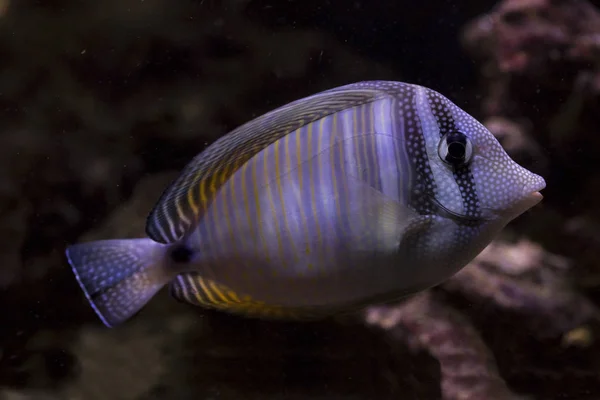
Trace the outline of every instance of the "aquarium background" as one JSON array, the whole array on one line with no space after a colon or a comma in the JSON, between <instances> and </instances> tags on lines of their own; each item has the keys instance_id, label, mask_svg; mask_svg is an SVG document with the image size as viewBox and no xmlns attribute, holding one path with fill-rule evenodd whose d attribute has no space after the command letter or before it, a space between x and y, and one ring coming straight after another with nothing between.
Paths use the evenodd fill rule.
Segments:
<instances>
[{"instance_id":1,"label":"aquarium background","mask_svg":"<svg viewBox=\"0 0 600 400\"><path fill-rule=\"evenodd\" d=\"M600 399L600 159L600 9L598 3L574 0L437 1L381 0L0 0L0 400L136 400L405 399L409 400ZM546 179L545 200L517 220L472 263L446 283L396 304L369 308L362 313L319 323L266 322L244 319L180 304L161 291L139 315L117 329L105 328L88 305L64 258L65 245L78 241L143 235L146 216L166 185L192 157L229 130L275 107L322 90L358 80L389 79L421 84L439 91L485 124L496 135L513 158Z\"/></svg>"}]
</instances>

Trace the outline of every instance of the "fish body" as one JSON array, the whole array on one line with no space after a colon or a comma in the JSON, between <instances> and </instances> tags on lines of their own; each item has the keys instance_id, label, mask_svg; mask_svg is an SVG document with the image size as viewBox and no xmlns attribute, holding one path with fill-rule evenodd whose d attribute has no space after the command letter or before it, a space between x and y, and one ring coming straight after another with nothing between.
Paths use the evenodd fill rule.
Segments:
<instances>
[{"instance_id":1,"label":"fish body","mask_svg":"<svg viewBox=\"0 0 600 400\"><path fill-rule=\"evenodd\" d=\"M167 284L173 297L188 303L256 317L297 318L321 317L407 296L446 280L469 262L513 219L542 200L539 191L545 187L544 179L517 165L485 127L438 92L418 85L387 81L366 81L339 87L284 105L228 133L193 159L163 194L147 219L147 238L128 240L117 239L70 245L66 255L86 296L104 323L111 327L133 316L161 288Z\"/></svg>"}]
</instances>

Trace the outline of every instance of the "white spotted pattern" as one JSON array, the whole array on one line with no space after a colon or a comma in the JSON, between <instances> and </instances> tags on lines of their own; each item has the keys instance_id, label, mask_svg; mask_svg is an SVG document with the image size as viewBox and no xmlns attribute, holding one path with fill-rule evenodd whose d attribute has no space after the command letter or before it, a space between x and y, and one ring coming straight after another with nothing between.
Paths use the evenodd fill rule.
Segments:
<instances>
[{"instance_id":1,"label":"white spotted pattern","mask_svg":"<svg viewBox=\"0 0 600 400\"><path fill-rule=\"evenodd\" d=\"M453 176L451 169L441 161L438 152L438 148L441 136L440 132L440 128L433 114L433 105L429 100L427 96L428 89L420 87L416 91L415 101L416 105L416 109L420 119L426 144L426 150L436 186L436 191L435 196L444 206L459 214L464 214L463 200L460 193L459 186Z\"/></svg>"}]
</instances>

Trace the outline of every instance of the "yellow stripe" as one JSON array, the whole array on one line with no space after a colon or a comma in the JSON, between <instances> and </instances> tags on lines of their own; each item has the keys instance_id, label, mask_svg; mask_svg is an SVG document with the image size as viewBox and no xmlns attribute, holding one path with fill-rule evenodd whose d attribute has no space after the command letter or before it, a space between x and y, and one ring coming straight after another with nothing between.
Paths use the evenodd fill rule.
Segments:
<instances>
[{"instance_id":1,"label":"yellow stripe","mask_svg":"<svg viewBox=\"0 0 600 400\"><path fill-rule=\"evenodd\" d=\"M189 189L193 189L192 188L191 186L188 190L187 195L187 201L195 217L197 218L199 214L199 209L196 205L196 202L194 198L194 191Z\"/></svg>"},{"instance_id":2,"label":"yellow stripe","mask_svg":"<svg viewBox=\"0 0 600 400\"><path fill-rule=\"evenodd\" d=\"M296 139L295 143L296 145L296 156L297 156L295 168L295 172L297 181L299 186L299 190L293 192L295 196L298 207L297 208L299 212L300 216L299 217L301 221L303 232L306 235L307 241L304 249L307 256L310 252L310 249L308 244L309 234L307 225L308 224L304 210L304 205L302 202L302 182L303 168L300 167L303 162L301 151L301 138L302 128L300 128L295 131ZM297 258L299 258L301 254L295 252Z\"/></svg>"},{"instance_id":3,"label":"yellow stripe","mask_svg":"<svg viewBox=\"0 0 600 400\"><path fill-rule=\"evenodd\" d=\"M246 181L248 164L247 162L242 168L241 174L240 178L241 184L242 199L247 220L249 230L252 231L252 222L250 210L250 206L249 202L247 189L246 185Z\"/></svg>"},{"instance_id":4,"label":"yellow stripe","mask_svg":"<svg viewBox=\"0 0 600 400\"><path fill-rule=\"evenodd\" d=\"M200 199L199 197L200 208L205 209L208 199L205 188L205 181L202 181L199 185L198 190L199 188L199 193Z\"/></svg>"},{"instance_id":5,"label":"yellow stripe","mask_svg":"<svg viewBox=\"0 0 600 400\"><path fill-rule=\"evenodd\" d=\"M285 206L285 201L282 188L281 181L281 177L278 173L277 178L277 184L279 195L280 202L282 210L283 216L284 225L286 234L291 236L290 228L288 223L288 219L287 212ZM284 143L284 154L286 166L286 173L290 173L288 172L291 171L291 164L289 148L290 135L289 134L285 136ZM297 257L296 245L293 240L289 240L285 243L293 249L291 253L294 258L293 262L295 262ZM288 265L288 258L282 252L282 257L284 261L282 266L287 267ZM278 158L276 158L276 164L279 165L278 162Z\"/></svg>"},{"instance_id":6,"label":"yellow stripe","mask_svg":"<svg viewBox=\"0 0 600 400\"><path fill-rule=\"evenodd\" d=\"M370 139L371 144L370 151L372 157L372 161L373 165L370 166L372 171L372 179L373 185L376 185L378 176L380 176L380 171L379 164L377 161L377 155L376 151L377 141L377 136L375 135L370 135L369 139Z\"/></svg>"},{"instance_id":7,"label":"yellow stripe","mask_svg":"<svg viewBox=\"0 0 600 400\"><path fill-rule=\"evenodd\" d=\"M209 192L212 199L217 190L217 186L221 180L222 180L221 175L228 166L228 164L224 164L223 168L221 169L216 169L213 173L213 175L211 179L207 180L208 185L209 189Z\"/></svg>"},{"instance_id":8,"label":"yellow stripe","mask_svg":"<svg viewBox=\"0 0 600 400\"><path fill-rule=\"evenodd\" d=\"M322 233L321 223L318 218L316 212L315 201L314 197L315 181L311 182L311 187L313 195L312 203L313 205L313 214L315 221L315 226L317 233L318 240L317 241L317 246L319 246L319 250L323 250L325 245L324 240ZM317 141L317 150L315 154L320 155L322 151L323 126L325 121L324 117L320 122L319 125ZM318 157L317 170L317 177L321 180L323 173L323 162L321 157Z\"/></svg>"},{"instance_id":9,"label":"yellow stripe","mask_svg":"<svg viewBox=\"0 0 600 400\"><path fill-rule=\"evenodd\" d=\"M353 140L354 146L355 158L357 163L358 171L358 178L362 181L366 178L364 173L365 167L365 161L362 156L362 152L361 150L363 137L362 137L364 133L362 132L364 120L364 112L365 110L363 106L355 108L353 111L354 119L354 136ZM353 218L358 219L358 223L355 222L349 225L357 227L363 226L363 212ZM359 127L358 118L359 113L363 118ZM359 195L358 199L363 202L364 197ZM362 233L357 231L358 232L353 232L354 235L358 235Z\"/></svg>"},{"instance_id":10,"label":"yellow stripe","mask_svg":"<svg viewBox=\"0 0 600 400\"><path fill-rule=\"evenodd\" d=\"M255 203L255 207L257 228L258 234L261 240L266 260L270 262L270 257L264 235L263 228L262 212L261 207L259 194L259 190L257 178L257 163L256 159L252 159L252 174L251 178ZM268 154L264 154L265 159Z\"/></svg>"},{"instance_id":11,"label":"yellow stripe","mask_svg":"<svg viewBox=\"0 0 600 400\"><path fill-rule=\"evenodd\" d=\"M225 217L228 233L229 235L226 242L233 241L235 240L233 227L229 210L229 199L232 207L233 218L237 223L237 214L235 204L237 202L237 198L235 188L235 179L231 178L229 180L229 186L230 192L228 197L223 198L224 210Z\"/></svg>"},{"instance_id":12,"label":"yellow stripe","mask_svg":"<svg viewBox=\"0 0 600 400\"><path fill-rule=\"evenodd\" d=\"M353 123L352 128L353 128L352 137L352 141L354 145L353 148L355 155L356 165L358 169L357 174L359 179L362 179L362 166L360 154L360 141L358 121L358 113L361 110L356 108L352 110L353 119Z\"/></svg>"},{"instance_id":13,"label":"yellow stripe","mask_svg":"<svg viewBox=\"0 0 600 400\"><path fill-rule=\"evenodd\" d=\"M218 304L218 303L211 292L206 285L203 278L202 277L198 277L197 281L201 288L204 294L208 299L210 303L214 304Z\"/></svg>"},{"instance_id":14,"label":"yellow stripe","mask_svg":"<svg viewBox=\"0 0 600 400\"><path fill-rule=\"evenodd\" d=\"M223 222L219 216L219 211L226 212L225 209L226 204L224 199L222 197L217 201L213 201L211 207L205 215L209 223L206 230L210 239L211 247L211 254L215 259L219 259L221 255L227 252L227 248L228 244L223 234Z\"/></svg>"},{"instance_id":15,"label":"yellow stripe","mask_svg":"<svg viewBox=\"0 0 600 400\"><path fill-rule=\"evenodd\" d=\"M317 218L317 214L315 206L315 194L312 170L313 162L309 161L309 177L308 175L311 197L311 207L315 223L314 225L318 239L317 244L321 243L321 236L320 227ZM308 127L307 144L308 153L312 153L312 136L313 124L311 123ZM310 234L307 230L307 242L310 243ZM319 154L319 147L315 154Z\"/></svg>"},{"instance_id":16,"label":"yellow stripe","mask_svg":"<svg viewBox=\"0 0 600 400\"><path fill-rule=\"evenodd\" d=\"M333 190L335 194L334 200L336 207L337 220L339 223L339 219L341 216L340 195L338 194L336 177L335 170L335 148L337 136L337 120L338 116L336 112L332 117L333 119L332 124L332 128L330 134L330 154L331 170L332 174L331 175ZM343 170L344 166L344 162L343 153L339 152L342 157L340 157L341 167ZM344 148L341 145L340 148Z\"/></svg>"},{"instance_id":17,"label":"yellow stripe","mask_svg":"<svg viewBox=\"0 0 600 400\"><path fill-rule=\"evenodd\" d=\"M302 149L301 142L301 132L302 128L298 128L296 137L297 157L297 164L300 165L301 163L302 158L301 149ZM298 176L298 182L300 193L303 189L302 184L303 186L303 177L301 173L299 173ZM311 129L309 125L307 128L307 135L309 141L310 139L311 133L310 129ZM299 170L301 170L300 167ZM311 142L306 142L309 143ZM308 144L307 147L308 149Z\"/></svg>"},{"instance_id":18,"label":"yellow stripe","mask_svg":"<svg viewBox=\"0 0 600 400\"><path fill-rule=\"evenodd\" d=\"M375 128L374 119L375 119L374 112L374 108L376 103L371 103L367 105L370 115L370 121L371 125L369 128L370 133L374 132L374 126ZM371 176L372 180L371 181L373 185L375 184L378 172L377 169L378 164L375 163L377 155L373 154L373 161L376 165L370 165L369 167L371 171ZM376 135L370 135L370 138L373 143L371 150L374 153L376 139ZM383 111L383 107L381 107L382 113L381 117L384 118ZM391 134L391 132L381 132L387 134Z\"/></svg>"},{"instance_id":19,"label":"yellow stripe","mask_svg":"<svg viewBox=\"0 0 600 400\"><path fill-rule=\"evenodd\" d=\"M286 134L284 141L285 153L284 153L286 168L286 174L290 172L291 170L291 161L289 147L290 138L290 134L288 134L287 136Z\"/></svg>"},{"instance_id":20,"label":"yellow stripe","mask_svg":"<svg viewBox=\"0 0 600 400\"><path fill-rule=\"evenodd\" d=\"M235 292L228 289L225 289L227 293L228 296L235 302L241 302L240 298L238 296Z\"/></svg>"},{"instance_id":21,"label":"yellow stripe","mask_svg":"<svg viewBox=\"0 0 600 400\"><path fill-rule=\"evenodd\" d=\"M331 147L330 152L331 156L332 184L335 193L334 200L336 208L336 213L337 217L334 223L338 224L342 224L344 216L342 214L342 201L347 201L346 181L347 179L345 173L345 164L343 140L341 141L335 141L340 137L343 137L343 132L338 132L338 115L336 112L333 116L331 135ZM338 193L335 163L335 148L336 142L339 147L339 159L342 179L341 180L342 192ZM335 250L330 256L330 259L335 262L337 255ZM339 284L338 279L340 274L335 275L336 280L334 283L337 287ZM335 291L335 288L330 289Z\"/></svg>"},{"instance_id":22,"label":"yellow stripe","mask_svg":"<svg viewBox=\"0 0 600 400\"><path fill-rule=\"evenodd\" d=\"M323 156L327 156L325 152L329 151L330 155L333 153L333 149L326 147L329 145L323 142L325 136L326 138L327 131L325 130L326 126L326 118L322 118L319 123L318 151L317 151L319 163L318 164L318 171L317 175L320 181L319 185L323 185L327 176L330 171L325 169L326 163L325 158L320 155L323 151ZM327 232L329 227L328 224L332 216L328 215L324 216L323 231ZM324 236L324 240L327 241L327 236ZM328 245L327 243L323 243L324 247ZM333 169L332 165L329 169Z\"/></svg>"},{"instance_id":23,"label":"yellow stripe","mask_svg":"<svg viewBox=\"0 0 600 400\"><path fill-rule=\"evenodd\" d=\"M208 281L208 285L213 293L222 300L222 303L228 304L232 303L231 302L224 294L218 286L213 281L209 280Z\"/></svg>"},{"instance_id":24,"label":"yellow stripe","mask_svg":"<svg viewBox=\"0 0 600 400\"><path fill-rule=\"evenodd\" d=\"M291 318L301 319L308 318L313 318L320 315L322 317L330 312L315 312L316 310L310 308L294 307L289 308L276 304L268 304L263 301L255 300L249 296L243 296L243 300L240 300L238 295L225 286L208 279L204 279L198 275L186 274L189 284L185 284L178 278L178 285L174 291L174 295L193 304L236 314L244 314L262 317ZM195 294L195 301L186 295L191 292ZM203 293L207 298L202 297ZM200 290L197 284L201 286ZM187 292L185 289L191 289Z\"/></svg>"},{"instance_id":25,"label":"yellow stripe","mask_svg":"<svg viewBox=\"0 0 600 400\"><path fill-rule=\"evenodd\" d=\"M276 234L280 258L279 262L285 265L286 261L283 250L280 225L278 219L277 211L273 200L272 191L272 185L268 185L266 188L271 214L273 218L273 223L278 226L275 230ZM276 141L273 146L273 158L274 158L276 181L275 183L280 191L280 183L279 178L280 174L279 159L279 149L280 141ZM269 176L268 157L269 152L266 151L263 164L265 177ZM271 272L277 272L274 268Z\"/></svg>"},{"instance_id":26,"label":"yellow stripe","mask_svg":"<svg viewBox=\"0 0 600 400\"><path fill-rule=\"evenodd\" d=\"M342 195L338 197L340 198L340 203L344 200L344 206L348 204L349 198L349 193L347 185L346 170L345 168L346 164L345 150L344 141L345 137L339 144L340 158L341 170L343 179L342 180ZM340 137L343 138L344 132L340 132ZM341 203L339 207L341 208ZM340 213L341 216L341 209Z\"/></svg>"},{"instance_id":27,"label":"yellow stripe","mask_svg":"<svg viewBox=\"0 0 600 400\"><path fill-rule=\"evenodd\" d=\"M231 163L228 158L224 158L218 163L208 168L204 171L199 171L191 181L198 181L198 190L200 197L198 207L192 196L188 192L188 200L192 208L198 211L201 209L205 210L217 191L222 184L239 168L240 164L246 161L249 157L244 157L245 153ZM205 178L200 180L199 179L201 175ZM194 187L191 183L189 187Z\"/></svg>"},{"instance_id":28,"label":"yellow stripe","mask_svg":"<svg viewBox=\"0 0 600 400\"><path fill-rule=\"evenodd\" d=\"M361 130L360 134L362 139L361 149L362 159L361 165L364 171L366 168L366 175L362 178L367 180L367 182L371 183L370 178L371 173L371 169L368 164L368 155L367 151L368 139L366 135L367 134L366 119L367 107L370 113L371 107L360 106L362 119L361 122Z\"/></svg>"}]
</instances>

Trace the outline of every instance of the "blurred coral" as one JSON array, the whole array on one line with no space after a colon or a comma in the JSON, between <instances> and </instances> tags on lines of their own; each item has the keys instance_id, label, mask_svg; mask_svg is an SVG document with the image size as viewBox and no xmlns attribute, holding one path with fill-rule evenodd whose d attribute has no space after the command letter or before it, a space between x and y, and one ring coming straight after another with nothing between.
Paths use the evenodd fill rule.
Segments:
<instances>
[{"instance_id":1,"label":"blurred coral","mask_svg":"<svg viewBox=\"0 0 600 400\"><path fill-rule=\"evenodd\" d=\"M459 292L475 303L482 304L487 300L502 308L509 309L531 317L526 321L532 325L534 334L541 337L550 337L564 334L584 323L598 319L600 315L597 308L584 296L573 289L566 279L570 265L566 259L546 252L540 246L524 238L515 243L496 241L489 246L466 268L442 285L445 290Z\"/></svg>"},{"instance_id":2,"label":"blurred coral","mask_svg":"<svg viewBox=\"0 0 600 400\"><path fill-rule=\"evenodd\" d=\"M406 5L389 2L354 2L349 9L344 0L277 3L247 0L173 2L166 0L46 1L0 1L0 141L0 219L1 223L0 323L0 399L108 398L130 400L207 398L230 399L440 399L517 399L526 394L545 399L571 398L581 400L600 393L600 352L598 314L600 279L597 256L600 233L600 167L597 161L600 87L600 17L596 8L584 0L506 0L465 26L461 41L480 67L479 87L460 90L462 97L484 93L471 112L483 121L518 162L544 175L548 183L543 203L514 223L464 270L442 285L401 302L371 308L360 314L311 325L250 321L179 304L162 292L129 324L117 330L103 329L87 304L65 262L63 252L66 242L143 234L145 216L174 173L207 144L234 127L278 105L328 87L362 79L403 79L387 65L373 60L338 37L343 29L354 34L358 26L377 39L384 31L396 40L418 38L420 26L428 21L449 18L435 7L402 16L411 25L397 37L397 15ZM420 54L381 42L364 45L409 61L417 69L439 69L439 63L414 59L427 52L448 61L419 42ZM341 16L350 11L365 16L360 22L330 16L336 8ZM471 1L463 8L471 12L484 3ZM455 72L447 66L440 79L452 86L445 77Z\"/></svg>"},{"instance_id":3,"label":"blurred coral","mask_svg":"<svg viewBox=\"0 0 600 400\"><path fill-rule=\"evenodd\" d=\"M441 384L443 400L466 400L487 399L504 400L525 398L515 394L506 386L495 365L494 357L467 318L441 301L430 292L425 292L396 307L382 306L372 307L366 311L366 323L385 329L392 338L407 342L413 348L426 348L440 363L442 378Z\"/></svg>"},{"instance_id":4,"label":"blurred coral","mask_svg":"<svg viewBox=\"0 0 600 400\"><path fill-rule=\"evenodd\" d=\"M569 266L568 260L548 253L539 246L523 238L516 243L508 243L500 240L492 243L468 266L441 286L442 291L458 294L474 304L482 305L491 302L496 307L515 311L528 318L520 322L519 329L527 329L540 340L563 336L564 345L590 346L592 332L584 324L599 320L600 314L597 308L586 298L565 284L563 277ZM524 398L513 393L506 385L495 365L495 357L468 318L452 307L447 298L437 291L417 295L399 305L371 307L366 313L366 323L383 328L393 339L400 339L414 348L424 348L440 362L443 398L448 400L461 399L511 399ZM492 316L488 309L468 310L467 314L476 318L476 314Z\"/></svg>"},{"instance_id":5,"label":"blurred coral","mask_svg":"<svg viewBox=\"0 0 600 400\"><path fill-rule=\"evenodd\" d=\"M520 74L536 77L545 76L543 71L555 68L562 68L561 63L567 62L587 63L594 61L587 68L598 68L600 44L598 37L600 33L600 14L587 0L505 0L498 3L492 12L475 19L465 28L463 42L473 54L488 60L488 74L493 68L503 73Z\"/></svg>"}]
</instances>

